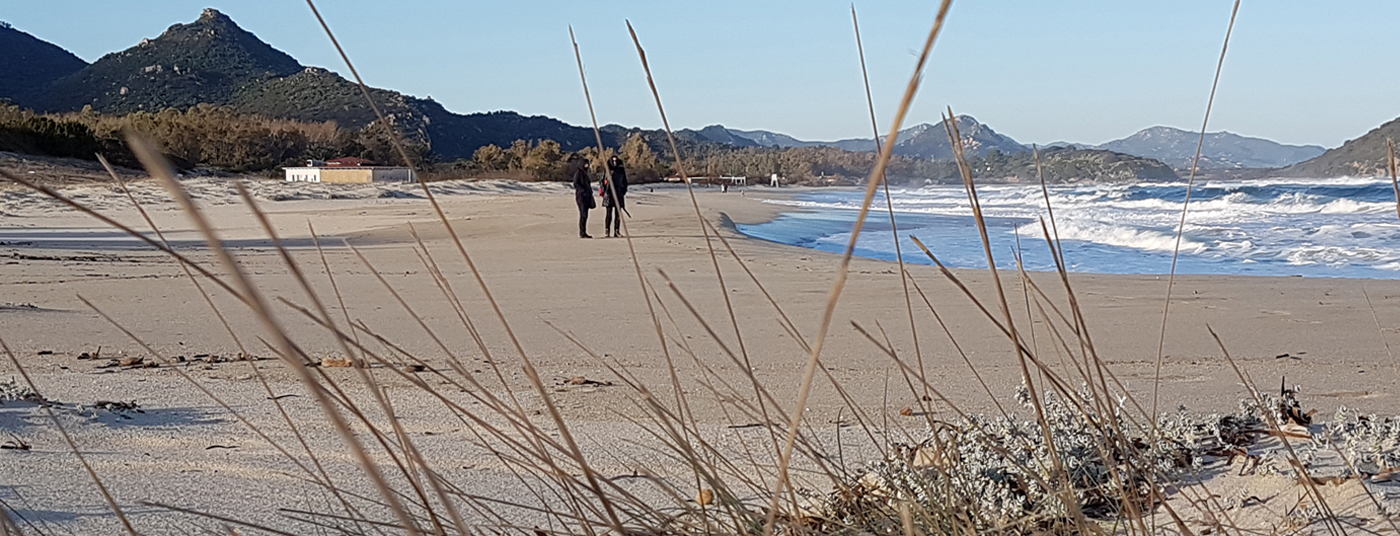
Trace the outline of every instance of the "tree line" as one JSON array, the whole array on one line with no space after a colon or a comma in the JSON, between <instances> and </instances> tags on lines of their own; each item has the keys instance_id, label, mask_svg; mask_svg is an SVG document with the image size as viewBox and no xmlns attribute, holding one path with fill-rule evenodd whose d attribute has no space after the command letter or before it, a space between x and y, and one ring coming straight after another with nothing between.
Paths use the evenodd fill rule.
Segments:
<instances>
[{"instance_id":1,"label":"tree line","mask_svg":"<svg viewBox=\"0 0 1400 536\"><path fill-rule=\"evenodd\" d=\"M306 161L355 156L386 165L405 165L392 143L397 125L375 121L356 129L343 128L333 121L313 122L278 119L236 112L233 108L203 104L188 108L114 115L95 113L91 109L63 114L40 114L0 101L0 151L93 160L99 152L120 165L138 166L126 144L123 132L135 131L152 139L178 168L209 167L237 173L276 173L281 167L303 165ZM788 184L855 184L864 180L876 164L877 153L848 151L830 147L736 147L722 143L679 138L683 170L691 177L720 176L747 176L759 182L776 173ZM410 160L429 180L474 177L499 177L526 180L567 181L565 166L569 154L554 140L517 140L508 147L489 145L478 148L470 159L440 161L432 151L431 141L419 132L401 137ZM1044 153L1043 168L1048 181L1093 180L1170 180L1175 174L1158 162L1108 152L1050 149ZM625 162L631 182L643 183L678 176L674 154L663 132L632 129L610 138L619 146L577 150L599 174L606 160L616 154ZM918 185L961 181L956 163L894 155L885 170L891 183ZM979 179L998 181L1035 181L1037 169L1029 154L1008 155L994 151L968 162Z\"/></svg>"},{"instance_id":2,"label":"tree line","mask_svg":"<svg viewBox=\"0 0 1400 536\"><path fill-rule=\"evenodd\" d=\"M269 172L285 166L301 165L307 160L355 156L390 165L401 165L402 159L392 145L393 132L385 124L373 123L359 129L345 129L332 122L306 122L275 119L235 112L232 108L202 104L183 110L169 108L156 113L138 112L122 115L99 114L87 108L79 112L59 114L40 114L9 104L0 104L0 150L29 154L94 160L97 152L122 165L133 166L138 164L125 142L125 131L137 132L155 142L178 168L205 166L238 173ZM424 141L410 138L404 142L411 160L424 161L431 156L429 145Z\"/></svg>"},{"instance_id":3,"label":"tree line","mask_svg":"<svg viewBox=\"0 0 1400 536\"><path fill-rule=\"evenodd\" d=\"M278 119L237 112L231 107L202 104L183 110L169 108L155 113L142 111L123 115L100 114L88 108L76 113L42 114L0 101L0 151L91 160L100 152L119 165L138 166L124 139L126 130L138 132L154 141L178 168L209 167L237 173L275 173L280 167L302 165L306 161L355 156L386 165L404 165L393 145L391 126L375 122L358 129L343 128L333 121L313 122ZM682 140L683 164L688 176L741 175L762 178L777 173L790 182L853 181L866 177L874 163L874 154L821 147L797 148L738 148L719 143ZM429 140L411 135L404 140L410 159L431 178L483 177L501 176L529 180L566 180L565 163L569 154L554 140L516 141L508 147L489 145L478 148L471 159L443 162L434 157ZM663 133L634 131L617 147L606 147L601 154L595 146L578 151L601 174L604 161L615 154L621 157L633 182L647 182L678 176L673 155ZM897 156L891 161L890 176L929 178L929 167L940 167L937 163Z\"/></svg>"}]
</instances>

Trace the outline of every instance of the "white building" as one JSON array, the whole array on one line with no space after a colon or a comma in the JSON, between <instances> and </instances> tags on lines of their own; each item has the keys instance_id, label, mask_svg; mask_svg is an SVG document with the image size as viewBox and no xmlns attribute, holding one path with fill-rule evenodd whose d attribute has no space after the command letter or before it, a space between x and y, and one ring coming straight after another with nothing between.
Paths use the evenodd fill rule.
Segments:
<instances>
[{"instance_id":1,"label":"white building","mask_svg":"<svg viewBox=\"0 0 1400 536\"><path fill-rule=\"evenodd\" d=\"M410 167L376 166L369 162L358 158L350 157L323 162L312 161L306 167L284 167L286 182L346 183L401 182L408 182L416 180L416 175Z\"/></svg>"}]
</instances>

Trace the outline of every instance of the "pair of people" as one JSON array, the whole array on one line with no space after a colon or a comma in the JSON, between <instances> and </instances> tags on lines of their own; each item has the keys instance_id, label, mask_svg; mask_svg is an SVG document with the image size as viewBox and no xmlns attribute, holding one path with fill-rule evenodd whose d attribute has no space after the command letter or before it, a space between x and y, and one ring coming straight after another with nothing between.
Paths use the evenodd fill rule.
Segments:
<instances>
[{"instance_id":1,"label":"pair of people","mask_svg":"<svg viewBox=\"0 0 1400 536\"><path fill-rule=\"evenodd\" d=\"M622 237L620 220L625 209L625 196L628 186L625 168L621 159L617 156L612 156L607 162L611 184L606 177L600 181L600 192L606 212L605 217L605 237ZM596 208L586 159L577 155L571 155L568 170L575 191L576 203L579 209L579 238L593 238L587 232L587 223L589 210Z\"/></svg>"}]
</instances>

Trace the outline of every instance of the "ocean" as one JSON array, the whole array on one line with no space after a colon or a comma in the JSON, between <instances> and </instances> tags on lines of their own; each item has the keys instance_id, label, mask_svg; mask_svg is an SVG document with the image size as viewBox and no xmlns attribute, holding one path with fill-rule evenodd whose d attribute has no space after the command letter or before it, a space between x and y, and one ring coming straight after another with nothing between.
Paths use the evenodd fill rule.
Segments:
<instances>
[{"instance_id":1,"label":"ocean","mask_svg":"<svg viewBox=\"0 0 1400 536\"><path fill-rule=\"evenodd\" d=\"M1400 225L1394 188L1388 179L1338 179L1273 179L1205 182L1194 185L1177 267L1177 273L1400 279ZM1050 187L1049 200L1070 272L1130 274L1168 274L1187 184L1182 182ZM918 236L946 266L968 268L988 267L965 190L960 186L928 186L919 189L891 189L900 243L906 262L933 264L909 238ZM1038 185L979 185L978 196L988 225L994 257L999 268L1014 269L1018 255L1028 270L1050 271L1055 269L1039 220L1047 215L1045 198ZM769 222L738 226L740 232L755 238L831 252L844 251L864 193L856 190L824 190L799 194L792 200L769 200L792 208ZM896 257L884 196L879 193L857 245L856 255L894 261Z\"/></svg>"}]
</instances>

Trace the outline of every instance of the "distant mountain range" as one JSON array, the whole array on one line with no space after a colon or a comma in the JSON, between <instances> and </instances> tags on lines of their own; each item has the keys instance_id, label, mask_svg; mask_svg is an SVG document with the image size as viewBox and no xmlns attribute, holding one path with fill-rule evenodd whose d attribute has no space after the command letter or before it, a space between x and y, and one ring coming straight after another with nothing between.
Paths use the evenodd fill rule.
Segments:
<instances>
[{"instance_id":1,"label":"distant mountain range","mask_svg":"<svg viewBox=\"0 0 1400 536\"><path fill-rule=\"evenodd\" d=\"M937 124L922 123L900 131L894 149L894 154L940 160L953 158L952 146L942 121ZM1004 135L998 133L988 126L967 115L960 115L955 120L961 135L964 149L969 157L983 156L994 150L1007 154L1030 152L1029 148ZM747 131L724 129L731 135L748 139L761 146L794 147L832 147L850 151L875 151L879 148L873 138L863 138L849 139L832 142L804 141L782 134L760 130Z\"/></svg>"},{"instance_id":2,"label":"distant mountain range","mask_svg":"<svg viewBox=\"0 0 1400 536\"><path fill-rule=\"evenodd\" d=\"M1202 152L1201 167L1215 169L1250 168L1278 168L1301 162L1322 154L1326 150L1319 146L1286 145L1264 139L1247 137L1225 132L1207 133ZM1161 125L1145 129L1128 137L1098 145L1058 142L1047 144L1046 148L1063 147L1103 150L1159 160L1177 169L1188 169L1191 165L1200 134ZM951 149L941 122L937 125L923 124L901 131L895 150L896 154L938 159L952 158ZM994 149L1007 154L1029 152L1030 148L965 115L957 118L969 156L982 156ZM802 141L782 134L758 130L728 130L731 134L747 138L764 146L795 147L824 146L853 150L876 150L873 138L844 140L833 142Z\"/></svg>"},{"instance_id":3,"label":"distant mountain range","mask_svg":"<svg viewBox=\"0 0 1400 536\"><path fill-rule=\"evenodd\" d=\"M123 51L111 53L90 64L63 49L0 22L0 93L0 97L39 111L68 112L90 107L101 113L120 114L206 104L229 106L240 112L305 121L333 121L346 128L361 128L377 120L356 84L329 70L306 66L258 38L215 9L206 9L195 22L170 26L164 33ZM592 130L543 116L526 116L510 111L464 114L448 111L439 102L382 89L371 89L372 97L399 131L428 143L433 153L446 160L469 158L477 148L490 144L506 147L516 140L552 139L568 152L595 145ZM1223 132L1208 133L1202 152L1203 169L1284 168L1284 173L1320 176L1365 174L1384 169L1384 138L1400 135L1398 119L1336 149L1285 144ZM1126 137L1096 146L1059 142L1046 146L1109 152L1160 161L1176 169L1188 169L1200 134L1158 125ZM878 145L873 137L831 141L806 141L766 130L739 130L713 125L701 129L676 131L677 141L687 147L828 147L851 151L875 151ZM995 153L1012 156L1029 152L1029 147L965 115L955 118L969 157L983 157ZM953 158L944 125L924 123L902 130L894 150L901 156L940 160ZM643 133L658 152L669 152L661 132L611 125L603 127L604 143L617 148L630 134ZM1088 162L1104 160L1082 155Z\"/></svg>"},{"instance_id":4,"label":"distant mountain range","mask_svg":"<svg viewBox=\"0 0 1400 536\"><path fill-rule=\"evenodd\" d=\"M1206 133L1201 150L1200 167L1213 169L1232 168L1276 168L1295 164L1321 155L1326 149L1315 145L1287 145L1264 139L1247 137L1227 132ZM1126 138L1094 146L1096 148L1158 159L1178 169L1190 169L1200 138L1200 133L1162 126L1142 130Z\"/></svg>"}]
</instances>

